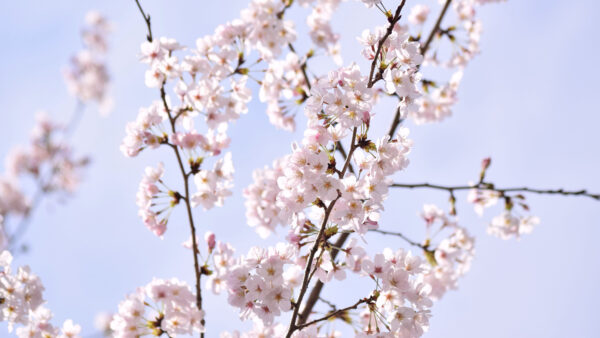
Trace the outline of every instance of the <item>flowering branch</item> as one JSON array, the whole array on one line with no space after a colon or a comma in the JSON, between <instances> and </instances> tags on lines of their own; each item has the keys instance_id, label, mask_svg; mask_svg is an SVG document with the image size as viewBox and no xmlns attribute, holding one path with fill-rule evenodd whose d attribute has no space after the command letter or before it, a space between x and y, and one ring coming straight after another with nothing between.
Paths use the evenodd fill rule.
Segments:
<instances>
[{"instance_id":1,"label":"flowering branch","mask_svg":"<svg viewBox=\"0 0 600 338\"><path fill-rule=\"evenodd\" d=\"M438 32L440 28L441 23L446 14L450 4L453 0L446 0L443 8L438 17L434 26L430 32L426 41L424 45L421 46L420 51L424 57L434 37ZM400 118L401 114L400 109L398 108L395 115L389 130L388 134L391 138L393 136L396 130L402 119Z\"/></svg>"},{"instance_id":2,"label":"flowering branch","mask_svg":"<svg viewBox=\"0 0 600 338\"><path fill-rule=\"evenodd\" d=\"M394 16L388 16L388 20L389 24L386 31L385 35L379 40L377 50L373 61L371 65L369 77L368 88L372 88L375 83L379 80L383 78L382 76L384 68L380 67L379 71L374 78L374 72L377 61L381 53L383 45L389 36L391 35L396 24L401 18L401 11L405 4L406 0L402 0L401 4L397 8L395 12Z\"/></svg>"},{"instance_id":3,"label":"flowering branch","mask_svg":"<svg viewBox=\"0 0 600 338\"><path fill-rule=\"evenodd\" d=\"M290 338L293 332L301 328L301 327L296 324L296 320L298 315L299 307L306 292L308 285L310 282L312 263L315 255L318 250L322 238L330 215L333 208L338 199L341 197L341 193L338 192L338 196L329 204L326 209L321 227L314 244L309 254L304 273L303 281L298 299L295 303L294 309L287 334L286 333L286 338Z\"/></svg>"},{"instance_id":4,"label":"flowering branch","mask_svg":"<svg viewBox=\"0 0 600 338\"><path fill-rule=\"evenodd\" d=\"M450 192L460 190L481 189L493 191L497 192L501 195L503 195L507 192L526 192L540 194L554 194L568 196L585 196L596 200L600 200L600 194L595 194L587 192L587 190L575 190L571 191L562 189L537 189L526 187L502 188L497 188L492 184L483 182L479 184L455 186L443 186L443 185L424 183L410 184L395 183L389 186L392 187L413 189L422 188L427 188L439 190L444 190Z\"/></svg>"},{"instance_id":5,"label":"flowering branch","mask_svg":"<svg viewBox=\"0 0 600 338\"><path fill-rule=\"evenodd\" d=\"M196 294L196 305L198 310L202 310L201 277L202 273L200 267L198 258L199 252L197 241L196 232L191 206L189 187L189 177L193 172L187 173L184 166L181 155L177 146L169 143L167 143L173 150L176 156L177 160L183 180L185 194L182 198L185 204L191 233L193 260L194 258L194 270L196 282L195 284ZM174 117L172 116L171 111L167 103L166 97L165 86L166 80L162 82L160 89L160 94L163 105L168 117L172 132L176 134L176 121L179 116L179 113ZM151 27L150 16L145 13L138 0L135 1L146 23L148 29L147 42L153 42ZM204 327L205 324L205 319L203 318L201 323ZM204 332L201 332L200 336L204 338Z\"/></svg>"},{"instance_id":6,"label":"flowering branch","mask_svg":"<svg viewBox=\"0 0 600 338\"><path fill-rule=\"evenodd\" d=\"M436 22L429 35L425 43L421 48L421 54L424 55L427 51L434 37L438 32L440 30L440 26L443 19L447 11L452 0L446 0L446 1L443 8L438 17Z\"/></svg>"},{"instance_id":7,"label":"flowering branch","mask_svg":"<svg viewBox=\"0 0 600 338\"><path fill-rule=\"evenodd\" d=\"M397 8L393 17L388 17L389 24L385 34L379 41L376 53L371 64L369 79L367 87L371 89L377 81L382 78L383 68L379 71L375 78L372 77L383 45L392 32L394 27L401 17L401 11L405 4L405 0L403 0ZM324 285L321 281L317 281L311 292L303 309L300 315L299 323L304 324L319 298ZM340 249L350 236L350 233L342 233L335 243L331 253L332 262L334 261ZM354 149L351 148L350 156L346 156L345 150L340 142L337 142L336 149L340 151L345 158L350 158ZM399 122L399 111L397 111L397 116L395 119L395 124L390 131L390 137L392 137ZM354 168L350 166L350 172L354 173ZM307 83L309 83L307 75L305 77ZM304 63L301 67L305 68L306 64Z\"/></svg>"}]
</instances>

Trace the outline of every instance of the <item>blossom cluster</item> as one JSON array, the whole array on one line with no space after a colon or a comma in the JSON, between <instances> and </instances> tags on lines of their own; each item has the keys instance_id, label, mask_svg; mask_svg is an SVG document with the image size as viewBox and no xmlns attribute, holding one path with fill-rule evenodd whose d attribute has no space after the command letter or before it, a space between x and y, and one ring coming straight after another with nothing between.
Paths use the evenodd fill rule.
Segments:
<instances>
[{"instance_id":1,"label":"blossom cluster","mask_svg":"<svg viewBox=\"0 0 600 338\"><path fill-rule=\"evenodd\" d=\"M138 288L135 293L129 295L119 304L118 311L113 317L110 326L114 337L138 337L142 335L150 335L159 336L163 334L173 337L180 334L189 335L205 331L201 323L205 313L198 309L196 303L196 297L186 283L174 278L169 280L155 279L144 287Z\"/></svg>"},{"instance_id":2,"label":"blossom cluster","mask_svg":"<svg viewBox=\"0 0 600 338\"><path fill-rule=\"evenodd\" d=\"M370 306L361 313L361 319L364 335L380 334L381 327L389 328L388 336L411 337L419 337L428 329L430 313L429 308L433 305L429 296L430 286L423 281L423 273L427 268L421 258L401 249L395 252L390 249L385 249L382 253L376 254L373 258L367 257L362 259L362 272L365 273L377 282L375 306Z\"/></svg>"},{"instance_id":3,"label":"blossom cluster","mask_svg":"<svg viewBox=\"0 0 600 338\"><path fill-rule=\"evenodd\" d=\"M265 249L257 247L252 248L247 255L240 257L235 265L231 266L226 276L226 281L229 304L240 309L240 317L244 319L249 318L267 325L272 324L274 319L282 313L291 310L291 301L296 278L289 278L284 272L285 265L293 263L291 259L296 255L293 246L281 244L274 248Z\"/></svg>"},{"instance_id":4,"label":"blossom cluster","mask_svg":"<svg viewBox=\"0 0 600 338\"><path fill-rule=\"evenodd\" d=\"M84 157L76 157L67 139L68 130L62 125L51 120L45 112L39 112L36 118L36 124L31 133L30 143L26 146L17 146L12 149L5 159L6 173L0 177L0 249L4 249L8 244L7 231L5 223L10 216L27 217L32 205L32 199L20 184L23 178L29 177L35 184L38 190L37 194L63 193L69 194L75 191L81 179L81 171L88 163L88 159Z\"/></svg>"},{"instance_id":5,"label":"blossom cluster","mask_svg":"<svg viewBox=\"0 0 600 338\"><path fill-rule=\"evenodd\" d=\"M340 35L334 31L331 25L331 21L341 1L342 0L304 0L299 3L304 6L312 5L312 11L307 17L307 24L310 30L309 35L316 48L324 50L328 56L330 56L337 65L341 66L343 62L340 49L341 47L339 43Z\"/></svg>"},{"instance_id":6,"label":"blossom cluster","mask_svg":"<svg viewBox=\"0 0 600 338\"><path fill-rule=\"evenodd\" d=\"M6 159L7 174L11 177L17 177L23 175L31 175L34 180L42 183L44 192L64 191L70 193L76 189L80 181L80 169L89 163L86 157L78 158L74 156L71 147L66 139L67 127L51 120L47 113L41 111L37 116L35 125L31 133L30 144L26 147L14 147Z\"/></svg>"},{"instance_id":7,"label":"blossom cluster","mask_svg":"<svg viewBox=\"0 0 600 338\"><path fill-rule=\"evenodd\" d=\"M475 212L482 217L484 209L496 205L501 198L504 202L504 209L501 214L493 218L487 228L487 233L496 237L503 239L520 238L521 235L531 233L534 227L540 223L539 217L523 214L517 210L519 209L528 213L529 207L525 201L525 196L518 194L511 195L510 193L500 190L495 190L493 184L485 183L484 180L486 172L491 163L491 158L485 158L482 162L482 170L480 174L480 182L477 187L470 190L467 198L468 202L474 204Z\"/></svg>"},{"instance_id":8,"label":"blossom cluster","mask_svg":"<svg viewBox=\"0 0 600 338\"><path fill-rule=\"evenodd\" d=\"M69 91L73 95L82 103L94 102L98 103L100 112L104 114L108 113L112 107L112 101L108 94L108 85L110 79L106 65L106 55L108 48L107 37L111 30L111 25L98 11L91 11L86 14L85 21L87 26L81 32L84 48L72 57L70 65L63 72L64 77Z\"/></svg>"},{"instance_id":9,"label":"blossom cluster","mask_svg":"<svg viewBox=\"0 0 600 338\"><path fill-rule=\"evenodd\" d=\"M39 277L32 272L28 266L19 267L15 273L11 270L12 255L7 251L3 251L0 255L0 266L2 270L0 273L0 321L8 323L8 329L11 333L16 324L20 326L14 331L19 338L39 337L56 338L78 337L81 330L80 326L75 324L70 320L65 321L62 328L54 327L50 322L52 315L51 311L43 306L45 302L42 295L44 288Z\"/></svg>"},{"instance_id":10,"label":"blossom cluster","mask_svg":"<svg viewBox=\"0 0 600 338\"><path fill-rule=\"evenodd\" d=\"M332 213L331 221L338 224L341 229L363 233L368 229L369 217L376 218L376 212L385 198L390 181L387 177L409 165L407 157L412 143L407 137L409 131L403 128L393 140L386 136L374 142L367 139L367 132L372 114L373 96L365 77L361 75L358 66L354 65L329 73L328 78L315 82L304 112L309 118L302 145L294 144L292 153L274 164L277 168L254 172L255 182L245 190L247 213L250 225L259 225L258 230L263 236L274 230L277 224L298 223L297 232L303 231L304 222L297 221L304 218L303 210L313 205L317 206L336 200ZM353 141L359 144L348 164L353 160L364 175L358 178L341 171L348 168L337 169L334 154L326 149L348 135L351 129L360 127L364 132L357 136L355 130Z\"/></svg>"},{"instance_id":11,"label":"blossom cluster","mask_svg":"<svg viewBox=\"0 0 600 338\"><path fill-rule=\"evenodd\" d=\"M479 42L482 28L482 24L476 17L476 8L481 5L498 1L459 0L451 3L452 8L456 22L449 25L442 23L437 29L435 39L426 42L422 40L424 28L428 28L428 24L438 25L429 19L430 9L427 5L417 4L412 7L408 16L408 22L412 25L398 25L394 28L394 32L382 47L383 51L380 65L385 68L396 60L396 55L386 53L389 44L393 44L396 36L409 36L411 40L420 41L420 45L416 43L410 47L421 49L416 53L420 58L418 65L427 67L434 66L450 69L451 74L446 81L440 81L429 78L424 78L419 89L422 95L412 96L416 88L410 85L411 81L420 80L410 76L411 73L391 71L392 67L387 72L386 85L388 93L398 96L400 109L403 117L408 117L417 124L438 122L452 115L451 107L458 101L457 92L466 66L479 52ZM370 61L374 57L379 39L385 32L385 27L379 27L373 32L366 30L359 40L365 47L362 54ZM393 81L400 83L409 84L410 91L391 91ZM444 52L439 53L446 41L452 45L452 51L449 56ZM367 6L379 5L380 1L369 1L365 1ZM423 71L428 74L428 69Z\"/></svg>"}]
</instances>

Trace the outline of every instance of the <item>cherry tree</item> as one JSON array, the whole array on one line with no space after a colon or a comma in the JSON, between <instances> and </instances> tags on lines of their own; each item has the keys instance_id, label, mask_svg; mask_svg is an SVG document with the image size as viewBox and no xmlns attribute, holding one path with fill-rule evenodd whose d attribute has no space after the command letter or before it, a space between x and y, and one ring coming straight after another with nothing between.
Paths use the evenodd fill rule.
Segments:
<instances>
[{"instance_id":1,"label":"cherry tree","mask_svg":"<svg viewBox=\"0 0 600 338\"><path fill-rule=\"evenodd\" d=\"M172 153L144 169L135 199L141 224L159 238L169 240L169 228L183 224L169 222L174 213L185 214L190 239L183 244L189 251L194 281L155 278L123 298L114 314L104 319L104 333L117 337L196 335L230 337L337 337L344 333L325 324L336 320L358 337L421 337L435 321L435 303L449 291L457 289L462 276L468 272L475 254L475 239L456 216L467 202L482 216L487 208L501 204L500 215L485 215L488 234L507 240L517 240L535 230L541 219L531 213L526 197L532 194L570 196L600 200L600 195L581 190L496 185L489 174L492 158L483 158L471 184L404 182L402 173L410 164L410 153L419 150L411 139L407 121L415 127L451 118L465 69L478 53L482 25L476 11L495 0L444 0L435 8L404 0L397 1L363 0L364 10L380 12L381 26L365 28L358 40L364 49L350 61L342 59L340 33L331 22L342 0L251 0L238 17L217 27L213 33L198 38L195 46L184 46L174 37L164 37L152 27L159 14L152 16L141 0L134 0L147 32L140 45L139 60L147 66L143 83L156 94L154 102L141 102L137 117L126 125L120 151L129 158L160 148ZM225 236L219 237L198 224L198 214L220 206L225 208L235 182L236 158L228 149L237 140L228 133L228 124L243 123L243 114L258 114L247 106L256 95L274 128L290 131L303 129L303 138L292 143L288 154L253 172L254 181L244 191L247 224L257 231L256 244L247 252L239 252ZM79 337L80 327L68 320L61 329L50 324L51 314L44 306L42 282L25 266L12 273L11 252L25 225L16 225L14 235L5 235L0 286L0 307L3 319L18 336ZM11 173L30 173L39 180L40 194L76 188L76 170L87 161L73 160L67 147L52 143L50 133L59 128L42 118L34 134L32 150L15 152L9 159ZM108 50L104 35L110 30L105 19L94 13L87 18L93 30L83 32L87 49L76 56L65 74L69 89L82 104L93 101L106 105L108 76L100 56ZM448 196L448 205L425 204L419 212L425 237L411 238L397 229L380 227L380 220L399 217L385 200L398 189L428 189ZM240 320L253 322L251 331L212 332L209 321L219 316L203 298L206 293L214 293L238 312ZM16 213L26 221L33 205L12 181L0 179L0 221ZM328 300L326 285L334 280L349 283L359 279L367 288L357 289L340 300ZM308 8L308 36L302 36L287 13L297 6ZM398 247L379 247L375 238L382 235L398 237ZM373 133L372 123L383 120L390 124L385 134ZM326 59L332 67L323 71L312 64ZM278 244L263 246L261 238L278 237ZM383 111L381 102L394 100L394 111ZM164 172L177 171L178 181L168 181ZM303 38L312 47L303 51L296 46ZM48 179L40 172L45 160L50 167ZM306 126L298 126L298 114L305 115ZM314 310L318 302L330 309L324 312Z\"/></svg>"}]
</instances>

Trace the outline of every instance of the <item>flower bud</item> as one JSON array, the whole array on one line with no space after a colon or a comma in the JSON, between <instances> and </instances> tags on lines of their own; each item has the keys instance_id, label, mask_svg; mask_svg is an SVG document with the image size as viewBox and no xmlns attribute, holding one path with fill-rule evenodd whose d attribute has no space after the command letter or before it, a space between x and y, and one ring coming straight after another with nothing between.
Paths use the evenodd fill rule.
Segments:
<instances>
[{"instance_id":1,"label":"flower bud","mask_svg":"<svg viewBox=\"0 0 600 338\"><path fill-rule=\"evenodd\" d=\"M212 252L216 245L216 242L214 233L210 232L206 232L205 235L205 240L208 246L209 252Z\"/></svg>"}]
</instances>

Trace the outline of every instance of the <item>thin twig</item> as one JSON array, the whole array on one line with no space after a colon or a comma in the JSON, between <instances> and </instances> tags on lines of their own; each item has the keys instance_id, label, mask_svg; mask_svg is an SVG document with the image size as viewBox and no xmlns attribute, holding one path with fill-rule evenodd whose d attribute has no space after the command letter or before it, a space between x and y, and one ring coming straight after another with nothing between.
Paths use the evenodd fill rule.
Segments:
<instances>
[{"instance_id":1,"label":"thin twig","mask_svg":"<svg viewBox=\"0 0 600 338\"><path fill-rule=\"evenodd\" d=\"M379 40L378 45L373 61L371 65L368 84L367 88L372 88L373 86L381 77L382 70L380 69L376 76L374 78L374 72L377 62L382 50L383 45L387 39L392 33L396 23L400 20L402 8L404 7L406 0L402 0L401 4L397 8L395 13L393 17L388 17L389 24L383 37Z\"/></svg>"},{"instance_id":2,"label":"thin twig","mask_svg":"<svg viewBox=\"0 0 600 338\"><path fill-rule=\"evenodd\" d=\"M417 247L418 247L424 250L428 250L428 247L424 245L414 241L410 239L401 233L388 231L377 229L368 230L371 232L382 233L380 234L396 236L401 238L411 245Z\"/></svg>"},{"instance_id":3,"label":"thin twig","mask_svg":"<svg viewBox=\"0 0 600 338\"><path fill-rule=\"evenodd\" d=\"M350 310L357 309L359 305L363 304L364 303L370 303L374 301L374 297L372 296L370 297L361 299L354 304L345 308L330 312L330 313L323 317L304 324L298 326L299 331L300 330L304 328L315 324L319 322L327 320L330 318L335 317Z\"/></svg>"},{"instance_id":4,"label":"thin twig","mask_svg":"<svg viewBox=\"0 0 600 338\"><path fill-rule=\"evenodd\" d=\"M142 15L147 26L148 33L146 37L149 43L153 41L153 39L151 27L151 19L149 14L147 15L144 11L139 1L140 0L135 0L136 3Z\"/></svg>"},{"instance_id":5,"label":"thin twig","mask_svg":"<svg viewBox=\"0 0 600 338\"><path fill-rule=\"evenodd\" d=\"M354 127L352 136L350 149L348 154L347 154L345 163L343 168L339 175L339 177L343 179L347 169L349 168L349 165L354 151L356 150L357 146L355 142L356 141L357 131L357 127Z\"/></svg>"},{"instance_id":6,"label":"thin twig","mask_svg":"<svg viewBox=\"0 0 600 338\"><path fill-rule=\"evenodd\" d=\"M600 200L600 194L589 193L586 189L580 190L575 190L571 191L562 189L538 189L526 187L502 188L497 188L488 183L484 183L469 185L451 186L447 186L436 184L425 183L411 184L394 183L390 186L392 187L413 189L420 188L427 188L439 190L450 191L477 189L494 191L503 195L507 192L524 192L540 194L554 194L568 196L583 196L595 199L596 200Z\"/></svg>"},{"instance_id":7,"label":"thin twig","mask_svg":"<svg viewBox=\"0 0 600 338\"><path fill-rule=\"evenodd\" d=\"M322 238L324 234L328 219L334 206L337 201L341 196L341 193L338 192L338 196L332 201L326 209L319 233L311 250L305 268L303 281L298 299L294 308L288 331L285 338L290 338L295 331L299 328L296 324L296 320L298 315L299 307L306 292L308 285L310 281L310 271L312 267L312 263L315 255L318 250Z\"/></svg>"}]
</instances>

